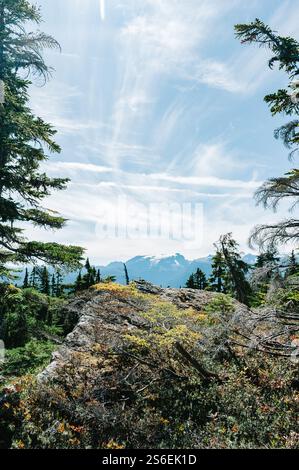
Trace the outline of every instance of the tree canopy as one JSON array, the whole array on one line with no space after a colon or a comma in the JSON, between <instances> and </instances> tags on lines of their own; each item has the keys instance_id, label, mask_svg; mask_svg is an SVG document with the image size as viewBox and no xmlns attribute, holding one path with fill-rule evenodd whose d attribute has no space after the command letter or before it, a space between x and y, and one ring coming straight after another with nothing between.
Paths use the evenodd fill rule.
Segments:
<instances>
[{"instance_id":1,"label":"tree canopy","mask_svg":"<svg viewBox=\"0 0 299 470\"><path fill-rule=\"evenodd\" d=\"M67 221L52 210L42 207L42 200L50 195L52 191L65 189L68 179L49 177L40 169L40 165L48 160L50 153L60 153L60 146L54 141L55 129L41 118L34 115L28 105L29 97L28 92L31 80L36 79L45 83L51 74L51 69L44 62L42 53L45 48L59 48L59 44L52 37L40 32L27 32L26 22L40 24L41 18L39 9L26 0L0 0L0 81L3 94L0 105L0 262L1 268L0 275L7 275L4 266L9 262L29 263L39 260L45 263L72 268L77 267L81 260L83 249L76 246L66 246L55 243L44 243L37 241L28 241L24 235L24 228L28 223L47 229L61 229Z\"/></svg>"},{"instance_id":2,"label":"tree canopy","mask_svg":"<svg viewBox=\"0 0 299 470\"><path fill-rule=\"evenodd\" d=\"M289 116L299 116L299 44L294 38L280 36L268 26L258 19L254 21L249 24L240 24L235 26L236 35L244 44L253 43L269 49L273 54L268 63L271 69L277 64L280 70L285 71L288 77L289 83L288 89L281 89L264 97L265 102L269 105L272 115L281 114ZM299 200L299 169L294 168L283 176L268 180L256 193L257 203L275 211L282 200L288 200L290 204L290 211L294 210ZM275 224L257 226L253 232L250 241L252 246L256 244L263 249L273 249L276 245L298 240L299 234L299 220L294 216ZM290 151L289 156L291 160L297 155L299 148L299 119L294 119L274 131L274 137L281 140Z\"/></svg>"}]
</instances>

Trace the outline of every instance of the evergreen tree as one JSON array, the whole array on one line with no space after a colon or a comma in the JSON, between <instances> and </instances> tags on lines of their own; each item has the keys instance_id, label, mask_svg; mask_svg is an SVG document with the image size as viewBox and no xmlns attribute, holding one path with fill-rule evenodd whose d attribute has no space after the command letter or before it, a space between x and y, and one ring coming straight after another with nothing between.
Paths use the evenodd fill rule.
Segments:
<instances>
[{"instance_id":1,"label":"evergreen tree","mask_svg":"<svg viewBox=\"0 0 299 470\"><path fill-rule=\"evenodd\" d=\"M35 265L32 269L29 280L30 287L37 289L39 288L39 278L38 269Z\"/></svg>"},{"instance_id":2,"label":"evergreen tree","mask_svg":"<svg viewBox=\"0 0 299 470\"><path fill-rule=\"evenodd\" d=\"M269 289L275 280L277 280L280 276L279 267L279 263L280 259L278 255L276 250L268 250L259 254L256 260L251 277L250 281L256 295L256 301L263 300Z\"/></svg>"},{"instance_id":3,"label":"evergreen tree","mask_svg":"<svg viewBox=\"0 0 299 470\"><path fill-rule=\"evenodd\" d=\"M96 284L102 283L101 282L101 274L100 269L97 270L96 279Z\"/></svg>"},{"instance_id":4,"label":"evergreen tree","mask_svg":"<svg viewBox=\"0 0 299 470\"><path fill-rule=\"evenodd\" d=\"M50 295L50 285L48 269L45 267L43 267L40 272L40 292L47 295Z\"/></svg>"},{"instance_id":5,"label":"evergreen tree","mask_svg":"<svg viewBox=\"0 0 299 470\"><path fill-rule=\"evenodd\" d=\"M255 265L256 268L262 268L268 265L275 266L279 267L278 266L279 260L276 249L271 251L269 250L264 253L260 253L257 257Z\"/></svg>"},{"instance_id":6,"label":"evergreen tree","mask_svg":"<svg viewBox=\"0 0 299 470\"><path fill-rule=\"evenodd\" d=\"M5 90L0 105L0 258L1 271L8 261L25 263L38 259L49 264L72 267L78 265L83 251L80 247L60 245L56 243L44 243L36 241L26 241L23 235L23 229L17 226L28 222L40 227L58 229L64 227L65 219L42 207L40 202L54 190L64 190L68 179L50 178L39 170L40 164L48 159L47 150L51 153L58 153L60 149L53 139L56 131L50 125L34 115L28 106L29 99L28 92L31 83L29 77L39 77L46 81L50 72L42 57L42 52L45 47L58 48L58 44L53 38L41 32L33 33L27 32L27 23L41 23L39 9L27 0L0 0L0 85Z\"/></svg>"},{"instance_id":7,"label":"evergreen tree","mask_svg":"<svg viewBox=\"0 0 299 470\"><path fill-rule=\"evenodd\" d=\"M208 285L207 278L205 274L199 267L194 275L194 280L195 288L200 290L204 290L206 289Z\"/></svg>"},{"instance_id":8,"label":"evergreen tree","mask_svg":"<svg viewBox=\"0 0 299 470\"><path fill-rule=\"evenodd\" d=\"M85 268L88 274L91 270L91 266L89 258L88 257L85 264Z\"/></svg>"},{"instance_id":9,"label":"evergreen tree","mask_svg":"<svg viewBox=\"0 0 299 470\"><path fill-rule=\"evenodd\" d=\"M80 270L75 282L75 292L77 292L81 291L83 287L82 280L82 275L81 270Z\"/></svg>"},{"instance_id":10,"label":"evergreen tree","mask_svg":"<svg viewBox=\"0 0 299 470\"><path fill-rule=\"evenodd\" d=\"M216 292L221 293L226 293L227 289L226 288L226 266L224 258L220 251L217 250L215 254L212 259L212 273L209 280L209 289Z\"/></svg>"},{"instance_id":11,"label":"evergreen tree","mask_svg":"<svg viewBox=\"0 0 299 470\"><path fill-rule=\"evenodd\" d=\"M125 279L126 285L129 285L130 283L130 281L127 268L126 264L124 262L124 267Z\"/></svg>"},{"instance_id":12,"label":"evergreen tree","mask_svg":"<svg viewBox=\"0 0 299 470\"><path fill-rule=\"evenodd\" d=\"M63 277L60 270L57 270L56 273L56 296L59 297L62 295L63 291L63 284L62 286L63 281Z\"/></svg>"},{"instance_id":13,"label":"evergreen tree","mask_svg":"<svg viewBox=\"0 0 299 470\"><path fill-rule=\"evenodd\" d=\"M91 272L90 280L90 284L91 286L96 284L97 271L95 267L92 267Z\"/></svg>"},{"instance_id":14,"label":"evergreen tree","mask_svg":"<svg viewBox=\"0 0 299 470\"><path fill-rule=\"evenodd\" d=\"M293 250L289 258L288 267L287 271L286 272L286 276L290 276L295 275L299 273L299 264L297 261L297 259L294 250Z\"/></svg>"},{"instance_id":15,"label":"evergreen tree","mask_svg":"<svg viewBox=\"0 0 299 470\"><path fill-rule=\"evenodd\" d=\"M240 24L235 26L236 36L244 43L253 43L266 47L274 54L268 63L271 70L276 63L280 70L284 70L288 77L289 89L280 89L276 92L266 96L265 101L270 107L272 115L281 114L298 117L299 113L299 42L290 37L283 37L279 35L261 21L257 19L249 24ZM257 202L267 208L277 209L280 202L285 199L291 202L291 209L297 205L299 200L299 169L293 169L283 176L268 180L256 193ZM260 225L255 228L250 239L251 244L256 244L261 248L273 248L278 244L298 240L299 234L299 219L292 217L281 222L268 225ZM299 151L299 120L295 118L275 131L275 137L282 139L286 147L291 150L290 159Z\"/></svg>"},{"instance_id":16,"label":"evergreen tree","mask_svg":"<svg viewBox=\"0 0 299 470\"><path fill-rule=\"evenodd\" d=\"M57 295L56 282L55 275L53 272L51 279L51 295L52 297L56 297Z\"/></svg>"},{"instance_id":17,"label":"evergreen tree","mask_svg":"<svg viewBox=\"0 0 299 470\"><path fill-rule=\"evenodd\" d=\"M23 284L23 288L26 289L29 287L29 274L28 269L26 266L25 273Z\"/></svg>"},{"instance_id":18,"label":"evergreen tree","mask_svg":"<svg viewBox=\"0 0 299 470\"><path fill-rule=\"evenodd\" d=\"M231 294L234 295L236 299L243 303L248 305L250 300L251 290L250 284L247 280L247 276L250 266L242 260L239 252L238 251L238 244L232 237L231 233L220 237L219 242L215 245L220 255L224 261L226 269L226 273L225 278L226 282L226 286Z\"/></svg>"},{"instance_id":19,"label":"evergreen tree","mask_svg":"<svg viewBox=\"0 0 299 470\"><path fill-rule=\"evenodd\" d=\"M12 348L23 347L26 343L29 337L28 318L28 314L27 307L23 305L19 305L15 310L7 312L5 316L2 324L0 333L7 348Z\"/></svg>"},{"instance_id":20,"label":"evergreen tree","mask_svg":"<svg viewBox=\"0 0 299 470\"><path fill-rule=\"evenodd\" d=\"M186 283L186 287L191 289L195 289L194 274L191 274Z\"/></svg>"},{"instance_id":21,"label":"evergreen tree","mask_svg":"<svg viewBox=\"0 0 299 470\"><path fill-rule=\"evenodd\" d=\"M83 277L82 280L82 287L86 289L87 289L96 283L96 270L95 268L91 266L89 258L88 257L85 264L85 268L86 272Z\"/></svg>"}]
</instances>

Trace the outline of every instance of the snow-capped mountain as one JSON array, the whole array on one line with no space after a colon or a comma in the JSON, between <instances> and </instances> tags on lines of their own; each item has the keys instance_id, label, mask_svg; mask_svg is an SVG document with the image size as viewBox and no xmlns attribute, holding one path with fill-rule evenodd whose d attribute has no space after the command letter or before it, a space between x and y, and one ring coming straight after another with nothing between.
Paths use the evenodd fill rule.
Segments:
<instances>
[{"instance_id":1,"label":"snow-capped mountain","mask_svg":"<svg viewBox=\"0 0 299 470\"><path fill-rule=\"evenodd\" d=\"M184 287L189 276L199 268L208 276L211 274L211 269L212 255L194 260L187 260L181 253L177 253L171 256L166 255L156 256L137 256L127 261L126 265L128 270L129 276L131 280L138 279L143 279L163 287ZM114 262L104 266L99 267L103 277L110 275L116 276L118 282L123 283L125 282L123 263L119 262ZM246 262L254 263L255 259L254 255L249 255L250 259Z\"/></svg>"},{"instance_id":2,"label":"snow-capped mountain","mask_svg":"<svg viewBox=\"0 0 299 470\"><path fill-rule=\"evenodd\" d=\"M172 255L148 256L150 255L141 256L137 256L127 261L126 264L130 280L143 279L163 287L181 287L185 286L186 282L190 275L200 268L208 277L211 273L212 255L194 260L188 260L179 253ZM101 277L112 276L116 277L117 282L124 284L125 280L124 266L123 262L116 261L104 266L96 266L101 272ZM64 283L73 283L79 273L68 273L64 279ZM250 254L243 257L244 261L254 264L256 257ZM24 278L24 270L20 274L20 284ZM52 273L51 269L48 270Z\"/></svg>"}]
</instances>

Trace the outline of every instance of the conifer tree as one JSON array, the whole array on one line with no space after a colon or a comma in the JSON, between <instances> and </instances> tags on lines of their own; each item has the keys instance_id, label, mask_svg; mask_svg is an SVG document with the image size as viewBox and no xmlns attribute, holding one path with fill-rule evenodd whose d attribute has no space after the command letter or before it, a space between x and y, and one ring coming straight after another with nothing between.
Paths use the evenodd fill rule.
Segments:
<instances>
[{"instance_id":1,"label":"conifer tree","mask_svg":"<svg viewBox=\"0 0 299 470\"><path fill-rule=\"evenodd\" d=\"M28 269L26 266L25 273L23 284L23 288L26 289L29 287L29 274Z\"/></svg>"},{"instance_id":2,"label":"conifer tree","mask_svg":"<svg viewBox=\"0 0 299 470\"><path fill-rule=\"evenodd\" d=\"M101 273L100 269L97 270L96 279L96 284L102 283L101 282Z\"/></svg>"},{"instance_id":3,"label":"conifer tree","mask_svg":"<svg viewBox=\"0 0 299 470\"><path fill-rule=\"evenodd\" d=\"M194 274L191 274L186 283L186 287L192 289L196 288L195 287L194 276Z\"/></svg>"},{"instance_id":4,"label":"conifer tree","mask_svg":"<svg viewBox=\"0 0 299 470\"><path fill-rule=\"evenodd\" d=\"M47 295L50 295L50 285L48 269L45 267L43 267L40 272L40 292Z\"/></svg>"},{"instance_id":5,"label":"conifer tree","mask_svg":"<svg viewBox=\"0 0 299 470\"><path fill-rule=\"evenodd\" d=\"M30 287L37 289L38 289L39 285L39 280L38 269L35 265L32 269L29 280Z\"/></svg>"},{"instance_id":6,"label":"conifer tree","mask_svg":"<svg viewBox=\"0 0 299 470\"><path fill-rule=\"evenodd\" d=\"M86 270L88 274L89 273L91 269L91 266L89 258L87 258L86 260L85 267Z\"/></svg>"},{"instance_id":7,"label":"conifer tree","mask_svg":"<svg viewBox=\"0 0 299 470\"><path fill-rule=\"evenodd\" d=\"M286 275L289 276L295 275L299 273L299 264L296 257L294 250L291 253L290 258L289 256L288 268L286 272Z\"/></svg>"},{"instance_id":8,"label":"conifer tree","mask_svg":"<svg viewBox=\"0 0 299 470\"><path fill-rule=\"evenodd\" d=\"M96 283L96 271L95 267L91 266L89 258L88 257L85 264L85 268L86 272L83 277L82 280L82 287L86 289L87 289Z\"/></svg>"},{"instance_id":9,"label":"conifer tree","mask_svg":"<svg viewBox=\"0 0 299 470\"><path fill-rule=\"evenodd\" d=\"M129 286L130 282L129 276L126 264L124 262L124 266L125 280L127 286L128 284Z\"/></svg>"},{"instance_id":10,"label":"conifer tree","mask_svg":"<svg viewBox=\"0 0 299 470\"><path fill-rule=\"evenodd\" d=\"M212 273L209 280L209 289L216 292L221 293L226 293L227 289L226 288L226 266L224 258L220 251L217 250L215 254L212 259Z\"/></svg>"},{"instance_id":11,"label":"conifer tree","mask_svg":"<svg viewBox=\"0 0 299 470\"><path fill-rule=\"evenodd\" d=\"M52 297L56 297L57 295L56 282L55 275L53 272L51 279L51 295Z\"/></svg>"},{"instance_id":12,"label":"conifer tree","mask_svg":"<svg viewBox=\"0 0 299 470\"><path fill-rule=\"evenodd\" d=\"M194 275L194 280L195 288L200 290L204 290L206 289L208 285L207 278L205 274L199 267Z\"/></svg>"},{"instance_id":13,"label":"conifer tree","mask_svg":"<svg viewBox=\"0 0 299 470\"><path fill-rule=\"evenodd\" d=\"M57 270L56 273L56 296L59 297L62 295L63 291L63 287L62 283L63 281L63 277L60 270Z\"/></svg>"},{"instance_id":14,"label":"conifer tree","mask_svg":"<svg viewBox=\"0 0 299 470\"><path fill-rule=\"evenodd\" d=\"M28 339L29 335L28 314L27 307L23 305L19 305L19 307L14 311L9 311L5 316L1 328L0 335L3 339L5 343L6 347L11 348L23 347L26 343Z\"/></svg>"},{"instance_id":15,"label":"conifer tree","mask_svg":"<svg viewBox=\"0 0 299 470\"><path fill-rule=\"evenodd\" d=\"M277 279L279 276L279 263L280 259L277 253L277 251L272 249L273 250L268 250L259 254L254 265L252 274L251 275L251 284L259 298L262 294L266 295L274 279Z\"/></svg>"},{"instance_id":16,"label":"conifer tree","mask_svg":"<svg viewBox=\"0 0 299 470\"><path fill-rule=\"evenodd\" d=\"M247 275L249 271L249 265L241 259L241 256L238 250L238 244L232 237L231 233L220 237L220 240L215 244L217 250L224 262L225 268L225 274L226 286L231 294L235 296L236 299L243 303L248 305L249 303L251 292L251 288L247 279Z\"/></svg>"},{"instance_id":17,"label":"conifer tree","mask_svg":"<svg viewBox=\"0 0 299 470\"><path fill-rule=\"evenodd\" d=\"M56 132L52 126L33 114L28 105L29 101L28 91L31 84L30 79L35 77L46 81L52 71L44 62L42 54L44 48L59 48L58 43L51 37L41 32L28 32L26 23L41 23L40 10L27 0L0 0L0 84L4 91L0 105L0 260L1 270L10 261L25 263L37 260L59 266L75 267L79 264L83 251L80 247L60 245L56 243L44 243L37 241L28 241L23 237L22 223L31 223L39 227L58 229L62 228L66 221L52 211L41 206L41 201L54 190L61 190L66 187L67 179L51 178L40 170L40 164L46 161L49 153L59 153L60 149L53 139Z\"/></svg>"},{"instance_id":18,"label":"conifer tree","mask_svg":"<svg viewBox=\"0 0 299 470\"><path fill-rule=\"evenodd\" d=\"M82 274L81 270L80 270L75 282L75 292L79 292L83 288L82 281Z\"/></svg>"},{"instance_id":19,"label":"conifer tree","mask_svg":"<svg viewBox=\"0 0 299 470\"><path fill-rule=\"evenodd\" d=\"M269 106L273 116L280 114L296 117L275 131L275 138L281 138L285 145L291 152L289 156L291 160L298 154L299 145L299 42L292 38L280 36L257 18L255 21L249 24L240 24L235 26L236 36L244 43L249 44L254 43L271 51L273 55L268 64L271 69L277 64L279 69L286 72L289 84L288 89L280 89L274 93L267 95L264 99ZM290 211L296 207L299 201L299 168L294 168L283 176L270 179L257 191L256 196L257 202L266 208L270 208L275 211L282 200L290 201ZM255 228L250 239L251 245L256 244L261 248L271 249L279 244L299 240L299 220L295 217L290 217L281 222L268 225L260 225Z\"/></svg>"},{"instance_id":20,"label":"conifer tree","mask_svg":"<svg viewBox=\"0 0 299 470\"><path fill-rule=\"evenodd\" d=\"M260 268L264 267L268 265L274 266L278 266L279 260L279 258L276 250L272 251L267 251L259 254L257 257L255 265L256 268Z\"/></svg>"}]
</instances>

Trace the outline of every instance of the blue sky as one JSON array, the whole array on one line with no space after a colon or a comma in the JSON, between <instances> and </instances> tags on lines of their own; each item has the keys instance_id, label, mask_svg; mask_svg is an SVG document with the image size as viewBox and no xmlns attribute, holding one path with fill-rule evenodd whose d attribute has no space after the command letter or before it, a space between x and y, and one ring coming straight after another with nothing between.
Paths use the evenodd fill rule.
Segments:
<instances>
[{"instance_id":1,"label":"blue sky","mask_svg":"<svg viewBox=\"0 0 299 470\"><path fill-rule=\"evenodd\" d=\"M44 87L31 87L31 102L33 110L58 129L57 140L63 148L61 154L53 156L45 167L51 176L68 176L73 180L66 191L52 196L45 204L70 219L67 227L54 235L34 229L28 229L28 235L44 240L52 238L59 242L80 244L86 247L93 262L102 263L114 260L125 260L136 255L180 252L190 259L210 254L214 243L222 233L232 232L244 251L248 251L247 240L253 225L284 218L288 210L283 205L277 214L255 207L253 192L265 179L287 172L292 166L281 143L274 140L273 131L285 120L272 117L263 100L265 94L288 85L287 78L282 72L267 70L268 51L252 46L242 46L234 37L233 24L251 21L258 17L283 34L298 37L299 12L297 0L260 0L247 2L243 0L39 0L44 20L41 28L55 37L61 43L62 53L47 51L46 59L55 69L52 80ZM176 239L135 236L101 237L102 222L113 223L111 214L125 201L129 210L118 221L137 234L139 224L144 222L144 210L152 204L174 207L172 216L178 221L182 204L202 204L204 217L198 228L199 237L193 239ZM154 214L151 223L158 222Z\"/></svg>"}]
</instances>

